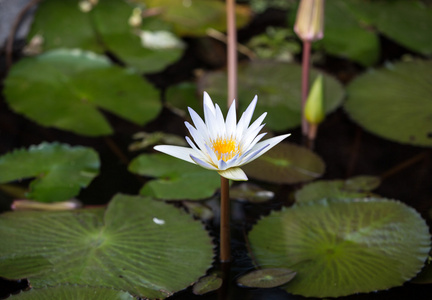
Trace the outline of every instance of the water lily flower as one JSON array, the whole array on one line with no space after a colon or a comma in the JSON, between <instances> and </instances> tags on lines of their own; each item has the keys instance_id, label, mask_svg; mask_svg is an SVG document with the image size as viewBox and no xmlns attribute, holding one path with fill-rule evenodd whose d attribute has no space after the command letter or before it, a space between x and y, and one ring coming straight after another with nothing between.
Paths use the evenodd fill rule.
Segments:
<instances>
[{"instance_id":1,"label":"water lily flower","mask_svg":"<svg viewBox=\"0 0 432 300\"><path fill-rule=\"evenodd\" d=\"M154 147L154 149L172 156L200 166L207 169L216 171L224 178L235 180L248 180L247 176L240 167L254 160L269 150L291 134L287 134L271 138L264 141L260 141L266 133L259 133L265 124L261 124L267 113L264 113L249 126L257 101L256 95L236 125L236 108L235 101L231 104L225 121L219 105L213 103L209 95L205 91L203 103L204 109L204 122L201 118L193 109L188 108L194 127L187 120L185 124L193 140L186 136L186 140L191 148L178 146L166 145L159 145Z\"/></svg>"}]
</instances>

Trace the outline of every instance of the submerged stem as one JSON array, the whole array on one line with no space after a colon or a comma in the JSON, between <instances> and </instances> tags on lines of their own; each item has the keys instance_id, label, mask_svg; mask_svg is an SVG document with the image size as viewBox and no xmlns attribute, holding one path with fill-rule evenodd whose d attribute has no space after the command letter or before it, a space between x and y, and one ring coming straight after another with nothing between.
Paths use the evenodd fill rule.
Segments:
<instances>
[{"instance_id":1,"label":"submerged stem","mask_svg":"<svg viewBox=\"0 0 432 300\"><path fill-rule=\"evenodd\" d=\"M230 212L229 189L229 180L221 176L221 205L220 228L220 262L229 262L231 258L230 249Z\"/></svg>"}]
</instances>

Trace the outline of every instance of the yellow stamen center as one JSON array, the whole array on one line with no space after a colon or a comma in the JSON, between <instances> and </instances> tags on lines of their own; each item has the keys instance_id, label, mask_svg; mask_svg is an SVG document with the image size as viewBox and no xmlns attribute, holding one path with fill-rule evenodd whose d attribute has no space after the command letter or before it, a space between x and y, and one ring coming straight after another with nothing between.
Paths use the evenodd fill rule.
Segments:
<instances>
[{"instance_id":1,"label":"yellow stamen center","mask_svg":"<svg viewBox=\"0 0 432 300\"><path fill-rule=\"evenodd\" d=\"M225 161L225 162L229 160L239 153L239 148L235 140L231 138L216 138L218 139L212 141L212 148L214 151L219 161L221 159Z\"/></svg>"}]
</instances>

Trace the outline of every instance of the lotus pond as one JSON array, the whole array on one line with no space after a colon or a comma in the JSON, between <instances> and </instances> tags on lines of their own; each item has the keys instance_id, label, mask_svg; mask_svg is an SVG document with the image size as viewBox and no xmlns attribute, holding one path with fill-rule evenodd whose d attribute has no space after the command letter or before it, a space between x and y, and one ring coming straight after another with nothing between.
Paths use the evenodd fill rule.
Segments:
<instances>
[{"instance_id":1,"label":"lotus pond","mask_svg":"<svg viewBox=\"0 0 432 300\"><path fill-rule=\"evenodd\" d=\"M156 144L187 146L185 121L191 122L188 106L203 117L203 91L227 114L226 29L225 2L216 0L87 0L31 1L18 17L32 20L24 40L17 39L2 54L0 129L0 299L316 299L335 298L347 300L380 299L432 299L431 235L432 215L432 43L432 4L428 1L390 1L332 0L325 3L325 38L312 44L311 81L322 75L325 119L320 123L314 144L305 143L301 130L301 42L292 30L299 1L237 1L236 14L238 33L238 117L257 94L258 100L252 121L267 111L264 139L291 132L291 136L243 168L249 181L230 181L231 221L231 262L220 263L220 177L217 173L153 150Z\"/></svg>"}]
</instances>

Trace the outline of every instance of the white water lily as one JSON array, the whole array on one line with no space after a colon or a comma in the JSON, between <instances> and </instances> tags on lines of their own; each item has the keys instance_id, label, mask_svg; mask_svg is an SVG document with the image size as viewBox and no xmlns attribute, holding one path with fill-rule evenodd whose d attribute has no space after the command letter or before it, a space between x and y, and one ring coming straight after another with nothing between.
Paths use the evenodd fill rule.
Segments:
<instances>
[{"instance_id":1,"label":"white water lily","mask_svg":"<svg viewBox=\"0 0 432 300\"><path fill-rule=\"evenodd\" d=\"M215 170L222 176L228 179L237 180L248 180L247 176L240 167L254 160L269 150L291 134L287 134L271 138L260 142L265 133L258 134L264 126L262 123L267 113L264 113L249 126L257 101L256 95L236 125L236 106L234 100L229 110L225 121L219 105L214 104L208 94L204 91L204 115L205 123L201 118L193 109L189 108L189 112L195 127L186 121L185 124L191 135L193 140L186 136L186 140L191 148L178 146L166 145L160 145L153 147L156 150L197 165L210 170Z\"/></svg>"}]
</instances>

